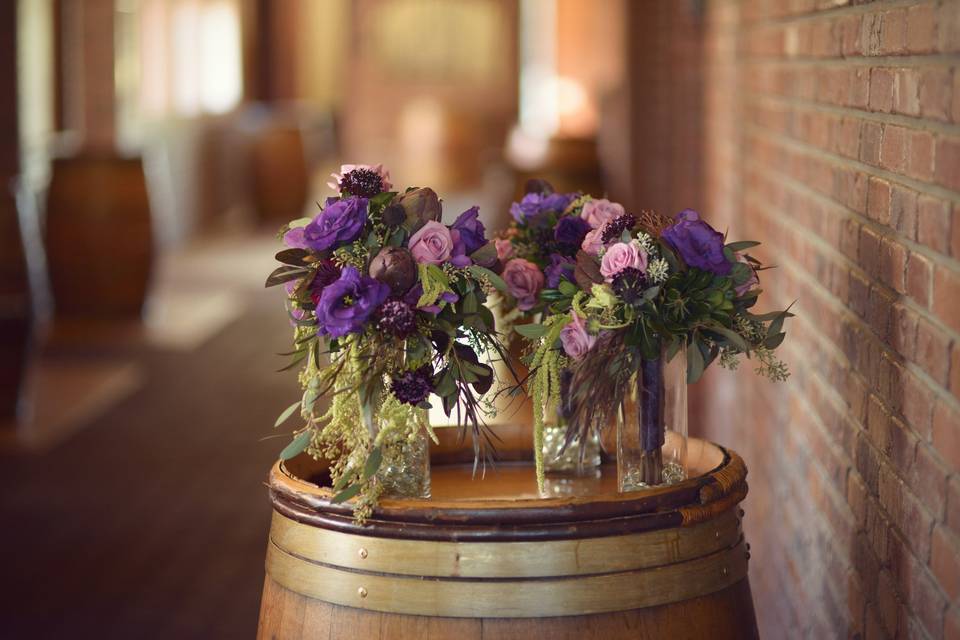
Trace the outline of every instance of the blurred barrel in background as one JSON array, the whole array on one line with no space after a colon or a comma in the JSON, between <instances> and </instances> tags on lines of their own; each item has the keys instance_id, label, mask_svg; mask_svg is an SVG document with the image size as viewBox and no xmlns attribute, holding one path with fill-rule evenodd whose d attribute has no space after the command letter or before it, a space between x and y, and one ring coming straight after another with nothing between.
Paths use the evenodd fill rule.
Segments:
<instances>
[{"instance_id":1,"label":"blurred barrel in background","mask_svg":"<svg viewBox=\"0 0 960 640\"><path fill-rule=\"evenodd\" d=\"M50 282L57 316L139 316L149 285L153 256L150 204L142 161L139 157L124 158L104 155L63 158L54 160L47 202L46 240Z\"/></svg>"}]
</instances>

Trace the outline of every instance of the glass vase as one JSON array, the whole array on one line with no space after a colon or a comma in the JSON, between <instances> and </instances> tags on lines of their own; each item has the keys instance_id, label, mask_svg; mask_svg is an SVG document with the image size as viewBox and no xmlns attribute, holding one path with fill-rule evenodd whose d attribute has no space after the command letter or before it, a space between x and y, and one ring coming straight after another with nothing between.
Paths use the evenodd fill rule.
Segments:
<instances>
[{"instance_id":1,"label":"glass vase","mask_svg":"<svg viewBox=\"0 0 960 640\"><path fill-rule=\"evenodd\" d=\"M389 413L391 418L386 418L381 406L363 405L363 418L375 441L379 440L382 456L382 461L376 475L383 489L383 497L398 498L429 498L431 494L430 440L427 433L428 415L427 410L404 405L399 413L395 405Z\"/></svg>"},{"instance_id":2,"label":"glass vase","mask_svg":"<svg viewBox=\"0 0 960 640\"><path fill-rule=\"evenodd\" d=\"M617 414L617 453L618 487L621 492L628 492L656 486L676 483L687 477L686 455L687 445L687 361L685 348L681 348L668 362L663 349L659 358L641 361L640 369L632 378Z\"/></svg>"}]
</instances>

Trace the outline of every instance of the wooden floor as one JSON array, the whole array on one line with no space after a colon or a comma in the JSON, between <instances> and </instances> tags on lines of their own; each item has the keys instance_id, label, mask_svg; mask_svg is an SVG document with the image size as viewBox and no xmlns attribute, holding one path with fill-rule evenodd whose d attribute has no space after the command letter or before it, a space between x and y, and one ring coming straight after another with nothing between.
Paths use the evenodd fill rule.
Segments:
<instances>
[{"instance_id":1,"label":"wooden floor","mask_svg":"<svg viewBox=\"0 0 960 640\"><path fill-rule=\"evenodd\" d=\"M0 638L250 638L256 633L269 509L263 480L283 441L259 441L272 433L273 418L288 404L295 389L295 373L274 373L282 360L272 354L286 350L288 335L276 295L252 294L252 308L210 340L190 351L143 346L133 355L145 378L141 386L61 445L43 454L0 453Z\"/></svg>"}]
</instances>

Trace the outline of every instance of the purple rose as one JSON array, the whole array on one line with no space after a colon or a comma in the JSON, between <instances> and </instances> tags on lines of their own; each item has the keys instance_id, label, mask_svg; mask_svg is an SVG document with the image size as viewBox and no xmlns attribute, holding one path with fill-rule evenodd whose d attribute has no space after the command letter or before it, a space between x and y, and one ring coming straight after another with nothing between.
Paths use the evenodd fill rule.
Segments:
<instances>
[{"instance_id":1,"label":"purple rose","mask_svg":"<svg viewBox=\"0 0 960 640\"><path fill-rule=\"evenodd\" d=\"M675 223L662 232L661 237L677 251L688 266L695 267L719 275L729 275L732 265L724 255L724 236L700 219L698 212L687 209L677 215Z\"/></svg>"},{"instance_id":2,"label":"purple rose","mask_svg":"<svg viewBox=\"0 0 960 640\"><path fill-rule=\"evenodd\" d=\"M355 267L345 266L342 271L339 279L324 288L317 303L315 312L318 323L318 333L332 337L341 337L350 333L362 332L365 324L375 311L390 295L390 287L370 277L362 276Z\"/></svg>"},{"instance_id":3,"label":"purple rose","mask_svg":"<svg viewBox=\"0 0 960 640\"><path fill-rule=\"evenodd\" d=\"M576 361L582 359L586 354L595 344L597 337L588 334L584 320L575 312L571 312L571 321L561 329L560 336L560 340L565 353L571 358Z\"/></svg>"},{"instance_id":4,"label":"purple rose","mask_svg":"<svg viewBox=\"0 0 960 640\"><path fill-rule=\"evenodd\" d=\"M459 238L456 242L458 245L462 243L463 253L467 255L471 254L485 245L487 242L485 235L485 226L478 220L479 212L478 206L473 206L458 217L450 228L452 233L455 231L459 232ZM454 252L457 253L456 246Z\"/></svg>"},{"instance_id":5,"label":"purple rose","mask_svg":"<svg viewBox=\"0 0 960 640\"><path fill-rule=\"evenodd\" d=\"M617 203L604 199L594 199L587 202L583 207L581 211L580 217L588 223L592 229L601 229L605 223L625 214L625 210L623 206Z\"/></svg>"},{"instance_id":6,"label":"purple rose","mask_svg":"<svg viewBox=\"0 0 960 640\"><path fill-rule=\"evenodd\" d=\"M545 268L546 284L549 289L557 289L562 278L574 282L575 263L573 259L559 254L553 254L549 256L551 264Z\"/></svg>"},{"instance_id":7,"label":"purple rose","mask_svg":"<svg viewBox=\"0 0 960 640\"><path fill-rule=\"evenodd\" d=\"M572 216L567 216L560 219L555 229L554 235L557 242L563 245L567 245L575 250L579 248L585 237L591 228L588 222L578 217Z\"/></svg>"},{"instance_id":8,"label":"purple rose","mask_svg":"<svg viewBox=\"0 0 960 640\"><path fill-rule=\"evenodd\" d=\"M415 260L420 263L439 265L447 261L451 258L453 250L453 239L450 230L441 223L434 221L428 221L408 240L408 247Z\"/></svg>"},{"instance_id":9,"label":"purple rose","mask_svg":"<svg viewBox=\"0 0 960 640\"><path fill-rule=\"evenodd\" d=\"M562 212L570 203L575 198L575 194L555 194L542 195L538 193L527 193L520 202L515 202L511 205L510 212L517 222L525 223L545 212L551 211Z\"/></svg>"},{"instance_id":10,"label":"purple rose","mask_svg":"<svg viewBox=\"0 0 960 640\"><path fill-rule=\"evenodd\" d=\"M509 292L517 301L517 308L523 311L529 310L536 305L538 296L545 283L544 274L534 263L521 258L514 258L507 262L501 275L507 286Z\"/></svg>"},{"instance_id":11,"label":"purple rose","mask_svg":"<svg viewBox=\"0 0 960 640\"><path fill-rule=\"evenodd\" d=\"M354 196L341 200L329 201L326 207L305 227L292 229L285 234L284 241L288 246L319 251L336 248L354 241L360 236L367 221L368 199Z\"/></svg>"}]
</instances>

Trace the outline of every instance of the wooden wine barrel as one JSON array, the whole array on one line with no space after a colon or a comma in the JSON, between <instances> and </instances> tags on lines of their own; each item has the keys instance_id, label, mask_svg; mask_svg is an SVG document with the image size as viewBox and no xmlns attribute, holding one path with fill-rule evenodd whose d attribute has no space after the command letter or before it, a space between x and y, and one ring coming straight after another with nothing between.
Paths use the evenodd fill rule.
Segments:
<instances>
[{"instance_id":1,"label":"wooden wine barrel","mask_svg":"<svg viewBox=\"0 0 960 640\"><path fill-rule=\"evenodd\" d=\"M50 282L57 316L139 316L145 299L151 271L153 252L150 207L145 176L141 159L103 155L54 159L47 201L45 235Z\"/></svg>"},{"instance_id":2,"label":"wooden wine barrel","mask_svg":"<svg viewBox=\"0 0 960 640\"><path fill-rule=\"evenodd\" d=\"M672 486L631 494L616 494L616 469L605 469L589 488L589 495L539 499L530 463L505 463L481 479L472 479L469 465L436 465L432 475L433 497L427 500L384 500L364 527L354 524L348 505L335 505L308 457L276 465L269 476L274 511L266 559L266 576L258 633L258 638L404 639L585 638L699 638L728 639L758 637L747 572L748 551L741 532L739 503L746 495L746 468L737 454L700 440L690 441L691 465L697 477Z\"/></svg>"}]
</instances>

